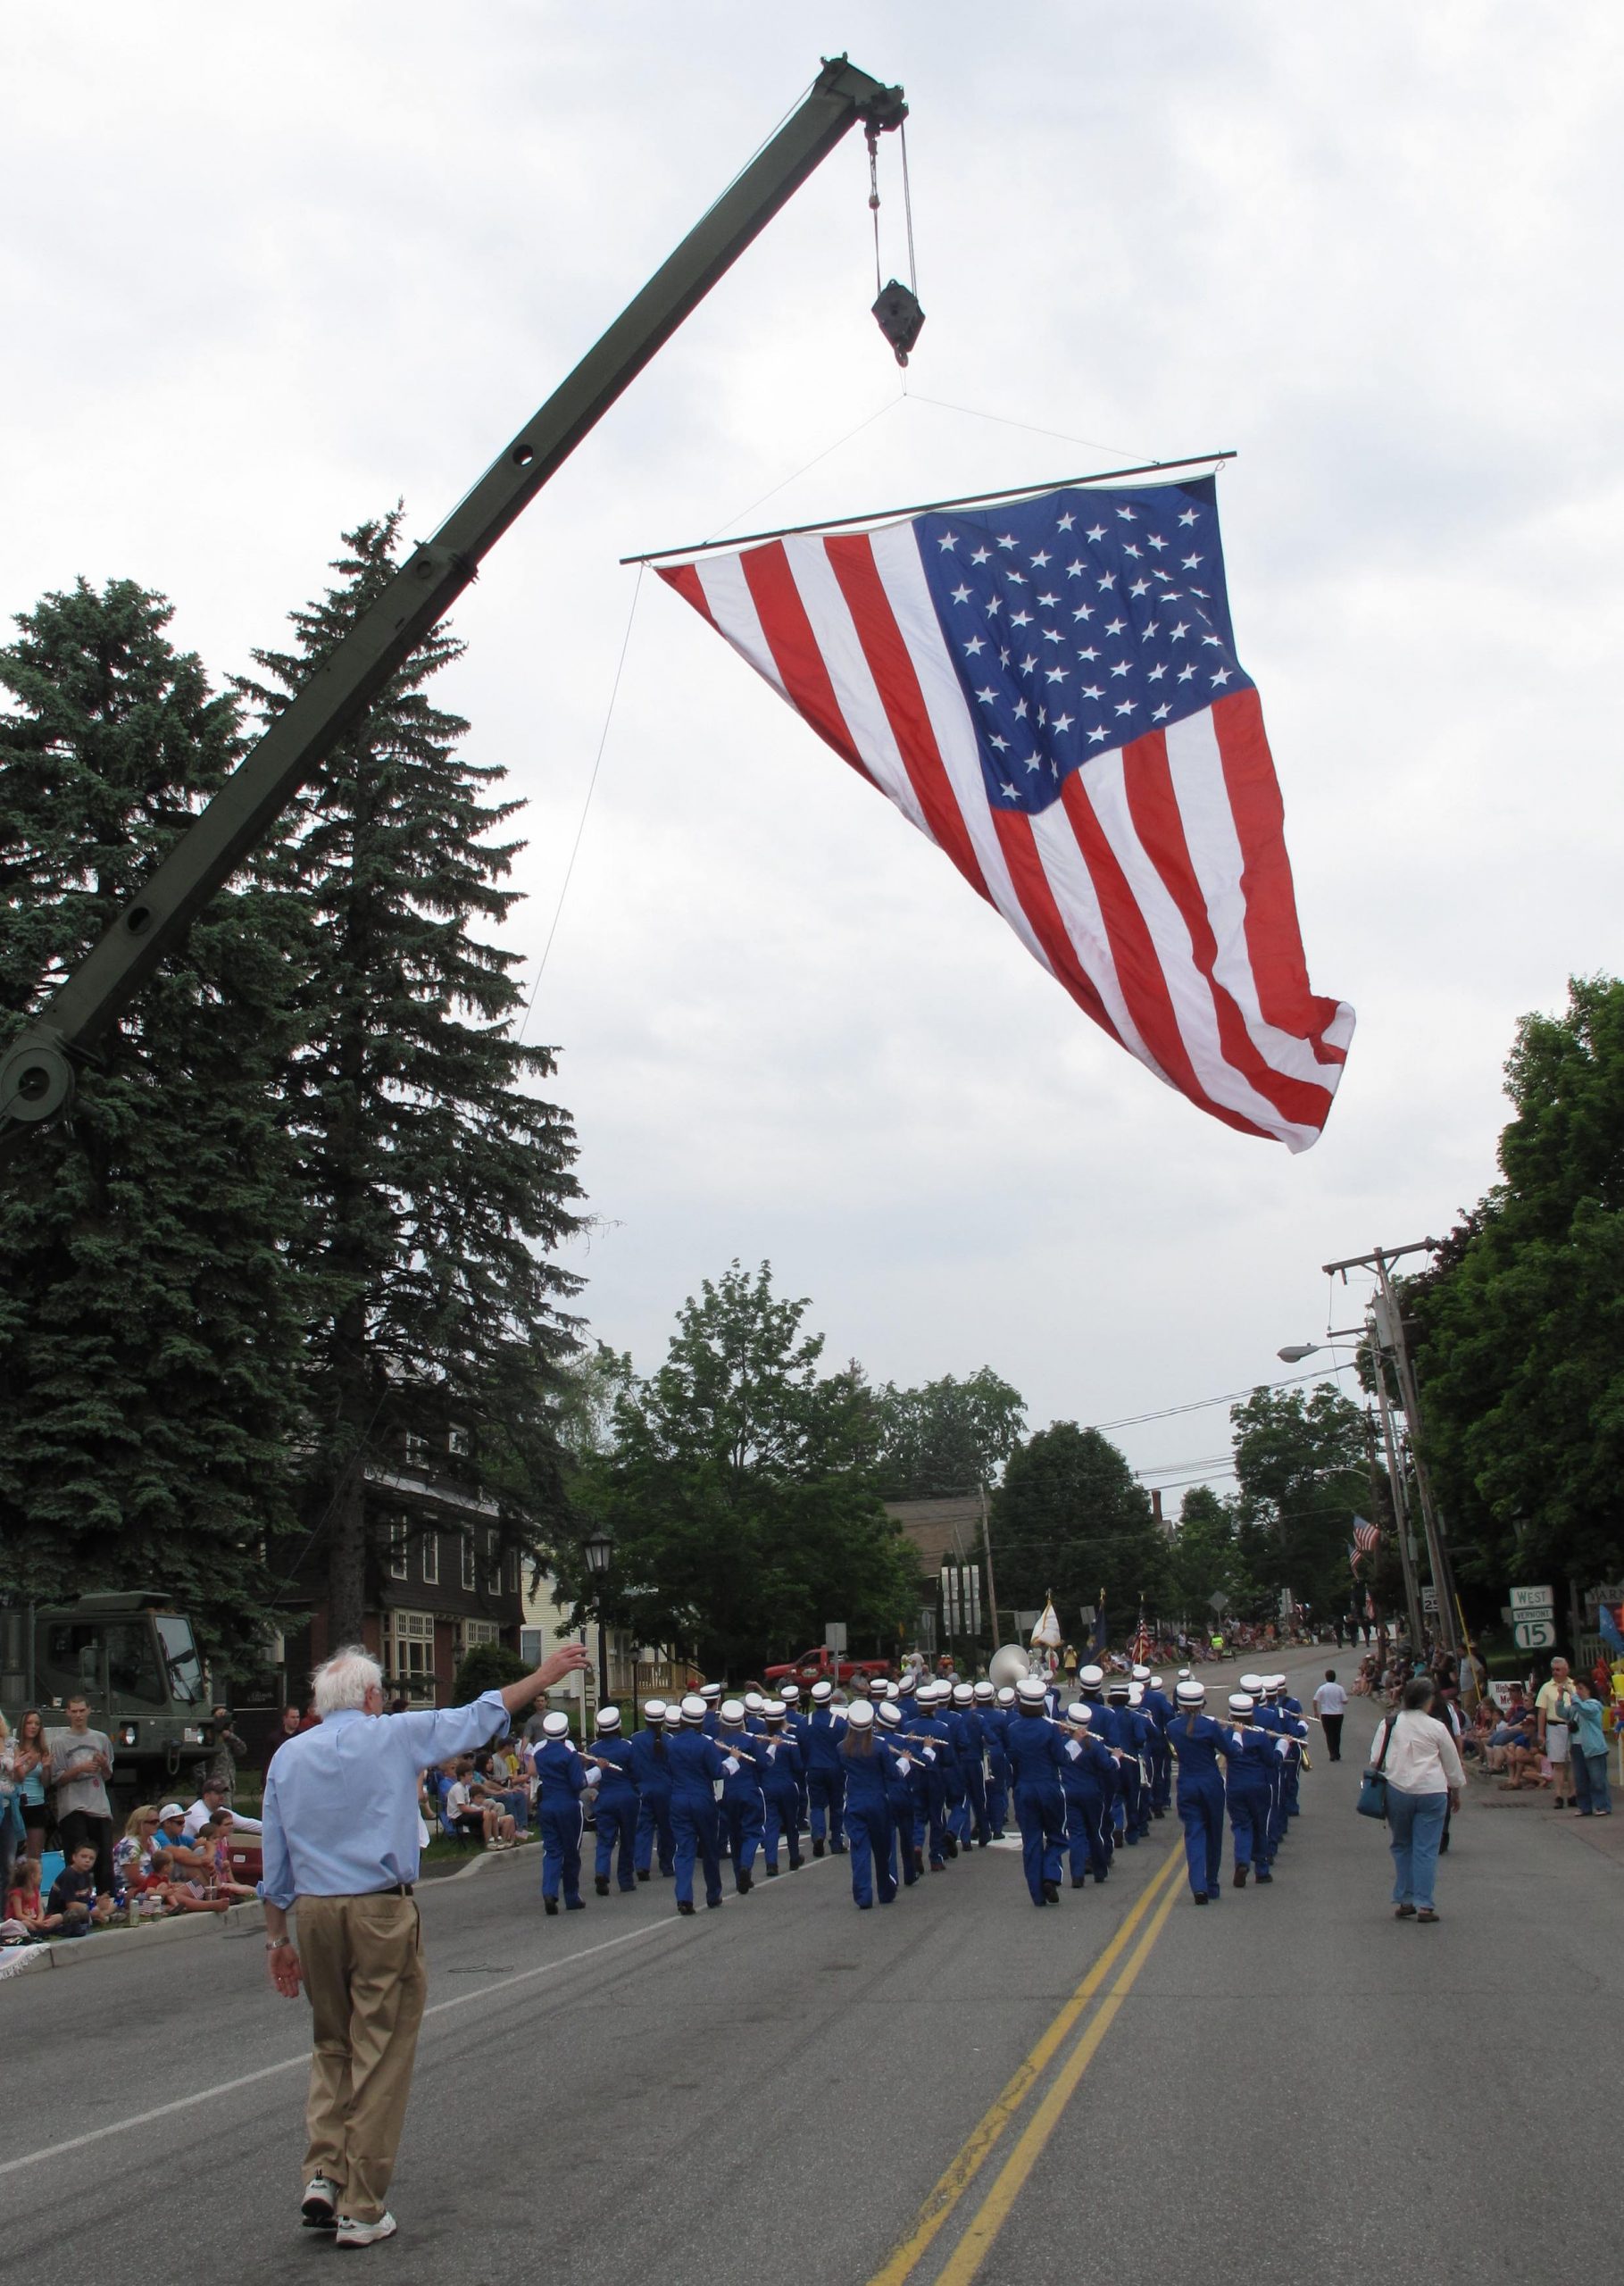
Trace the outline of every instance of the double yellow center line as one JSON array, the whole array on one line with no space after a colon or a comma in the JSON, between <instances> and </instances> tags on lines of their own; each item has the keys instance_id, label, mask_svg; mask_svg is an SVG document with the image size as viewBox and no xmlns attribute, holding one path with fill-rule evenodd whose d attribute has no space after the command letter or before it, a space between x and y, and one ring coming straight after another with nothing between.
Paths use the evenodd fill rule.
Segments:
<instances>
[{"instance_id":1,"label":"double yellow center line","mask_svg":"<svg viewBox=\"0 0 1624 2286\"><path fill-rule=\"evenodd\" d=\"M970 2286L1062 2113L1148 1957L1176 1901L1185 1854L1177 1848L1137 1901L1120 1928L1000 2092L929 2193L912 2232L873 2276L870 2286L904 2286L1067 2040L1132 1945L1132 1951L1010 2151L937 2278L937 2286ZM1136 1945L1133 1940L1148 1915L1149 1922Z\"/></svg>"}]
</instances>

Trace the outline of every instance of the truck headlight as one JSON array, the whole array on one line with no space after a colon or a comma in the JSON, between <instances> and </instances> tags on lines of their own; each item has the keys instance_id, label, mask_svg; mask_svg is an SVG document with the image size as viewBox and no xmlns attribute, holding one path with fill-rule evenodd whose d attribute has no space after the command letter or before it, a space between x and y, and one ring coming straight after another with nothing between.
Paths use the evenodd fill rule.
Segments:
<instances>
[{"instance_id":1,"label":"truck headlight","mask_svg":"<svg viewBox=\"0 0 1624 2286\"><path fill-rule=\"evenodd\" d=\"M118 1731L118 1744L123 1747L132 1748L137 1744L137 1728L134 1723L125 1723Z\"/></svg>"},{"instance_id":2,"label":"truck headlight","mask_svg":"<svg viewBox=\"0 0 1624 2286\"><path fill-rule=\"evenodd\" d=\"M204 1734L200 1729L187 1726L182 1732L183 1741L187 1744L201 1744L204 1740Z\"/></svg>"}]
</instances>

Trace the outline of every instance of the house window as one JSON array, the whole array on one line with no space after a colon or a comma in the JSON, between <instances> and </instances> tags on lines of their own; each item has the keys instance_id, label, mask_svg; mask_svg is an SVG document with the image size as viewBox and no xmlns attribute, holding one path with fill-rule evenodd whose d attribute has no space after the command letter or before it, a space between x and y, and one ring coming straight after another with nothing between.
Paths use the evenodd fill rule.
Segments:
<instances>
[{"instance_id":1,"label":"house window","mask_svg":"<svg viewBox=\"0 0 1624 2286\"><path fill-rule=\"evenodd\" d=\"M439 1536L437 1531L430 1530L423 1535L421 1545L421 1575L424 1584L437 1584L439 1577Z\"/></svg>"},{"instance_id":2,"label":"house window","mask_svg":"<svg viewBox=\"0 0 1624 2286\"><path fill-rule=\"evenodd\" d=\"M448 1433L448 1451L453 1457L468 1459L471 1454L471 1436L466 1429L453 1427Z\"/></svg>"},{"instance_id":3,"label":"house window","mask_svg":"<svg viewBox=\"0 0 1624 2286\"><path fill-rule=\"evenodd\" d=\"M476 1556L472 1533L463 1533L461 1541L461 1582L463 1589L471 1592L477 1589L477 1569Z\"/></svg>"},{"instance_id":4,"label":"house window","mask_svg":"<svg viewBox=\"0 0 1624 2286\"><path fill-rule=\"evenodd\" d=\"M461 1648L463 1653L477 1647L497 1643L500 1639L500 1628L496 1623L479 1620L468 1620L460 1623Z\"/></svg>"},{"instance_id":5,"label":"house window","mask_svg":"<svg viewBox=\"0 0 1624 2286\"><path fill-rule=\"evenodd\" d=\"M404 1522L396 1520L388 1524L387 1535L387 1568L388 1576L393 1580L404 1581L408 1576L407 1533Z\"/></svg>"},{"instance_id":6,"label":"house window","mask_svg":"<svg viewBox=\"0 0 1624 2286\"><path fill-rule=\"evenodd\" d=\"M520 1656L529 1670L532 1671L540 1665L544 1657L544 1632L540 1628L526 1628L520 1630Z\"/></svg>"},{"instance_id":7,"label":"house window","mask_svg":"<svg viewBox=\"0 0 1624 2286\"><path fill-rule=\"evenodd\" d=\"M487 1538L487 1590L490 1595L499 1595L502 1590L502 1564L499 1535L493 1530Z\"/></svg>"},{"instance_id":8,"label":"house window","mask_svg":"<svg viewBox=\"0 0 1624 2286\"><path fill-rule=\"evenodd\" d=\"M431 1614L396 1610L387 1614L386 1659L390 1684L410 1697L432 1698L434 1681L434 1620Z\"/></svg>"},{"instance_id":9,"label":"house window","mask_svg":"<svg viewBox=\"0 0 1624 2286\"><path fill-rule=\"evenodd\" d=\"M518 1593L521 1586L521 1557L518 1550L509 1550L506 1560L506 1570L507 1588L510 1593Z\"/></svg>"}]
</instances>

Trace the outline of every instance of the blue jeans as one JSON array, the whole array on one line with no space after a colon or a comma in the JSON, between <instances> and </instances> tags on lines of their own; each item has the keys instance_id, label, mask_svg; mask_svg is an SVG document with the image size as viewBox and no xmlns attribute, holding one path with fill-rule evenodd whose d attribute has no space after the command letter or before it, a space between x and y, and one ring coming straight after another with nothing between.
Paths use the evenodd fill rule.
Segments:
<instances>
[{"instance_id":1,"label":"blue jeans","mask_svg":"<svg viewBox=\"0 0 1624 2286\"><path fill-rule=\"evenodd\" d=\"M1576 1782L1576 1794L1583 1815L1604 1814L1611 1811L1608 1757L1605 1752L1598 1756L1580 1754L1575 1747L1570 1760L1570 1768Z\"/></svg>"},{"instance_id":2,"label":"blue jeans","mask_svg":"<svg viewBox=\"0 0 1624 2286\"><path fill-rule=\"evenodd\" d=\"M1424 1793L1407 1792L1388 1782L1387 1790L1389 1845L1395 1869L1393 1903L1414 1905L1420 1910L1432 1910L1437 1857L1448 1803L1447 1792Z\"/></svg>"}]
</instances>

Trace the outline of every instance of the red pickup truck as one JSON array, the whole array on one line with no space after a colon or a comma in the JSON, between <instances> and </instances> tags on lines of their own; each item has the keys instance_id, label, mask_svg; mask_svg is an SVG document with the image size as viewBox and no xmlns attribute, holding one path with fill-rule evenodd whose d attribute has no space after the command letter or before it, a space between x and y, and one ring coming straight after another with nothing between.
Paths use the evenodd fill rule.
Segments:
<instances>
[{"instance_id":1,"label":"red pickup truck","mask_svg":"<svg viewBox=\"0 0 1624 2286\"><path fill-rule=\"evenodd\" d=\"M837 1655L826 1647L817 1647L788 1663L767 1666L762 1678L769 1685L794 1681L804 1691L820 1679L843 1685L858 1674L888 1678L893 1671L886 1660L855 1660Z\"/></svg>"}]
</instances>

